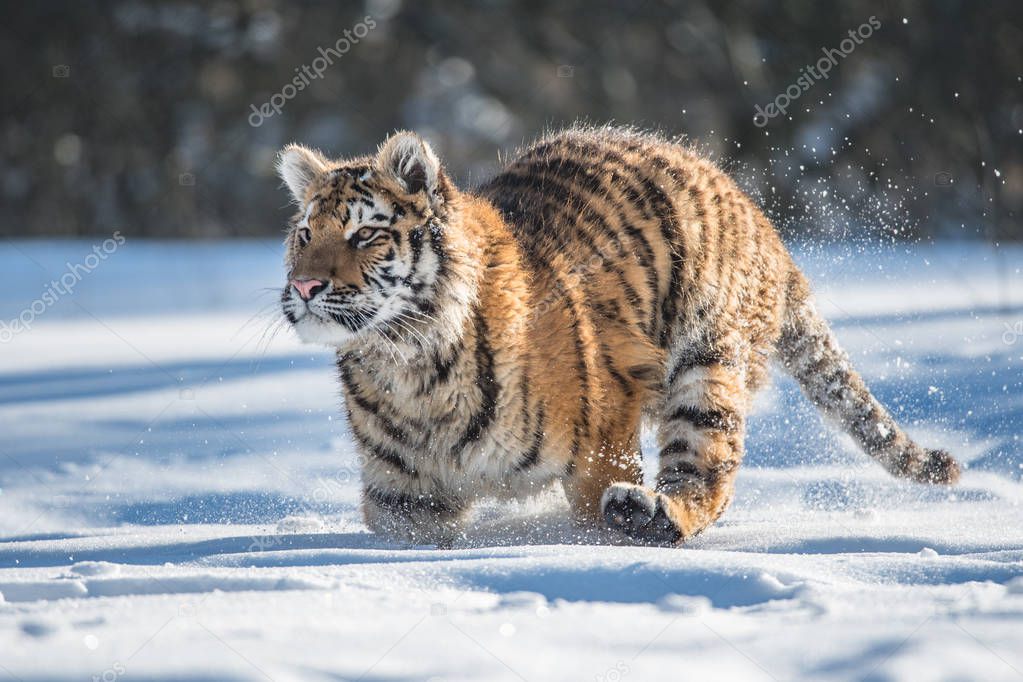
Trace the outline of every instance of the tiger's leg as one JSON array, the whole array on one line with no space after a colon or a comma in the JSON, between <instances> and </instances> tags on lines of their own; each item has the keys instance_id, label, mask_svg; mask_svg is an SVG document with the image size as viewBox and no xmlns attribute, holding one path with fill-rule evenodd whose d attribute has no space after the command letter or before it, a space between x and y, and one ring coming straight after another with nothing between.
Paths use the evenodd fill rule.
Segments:
<instances>
[{"instance_id":1,"label":"tiger's leg","mask_svg":"<svg viewBox=\"0 0 1023 682\"><path fill-rule=\"evenodd\" d=\"M658 433L660 452L659 473L654 491L636 484L616 483L605 491L601 504L607 523L640 543L662 545L678 544L703 530L720 516L731 500L735 477L742 457L745 412L748 402L748 388L744 372L731 365L716 363L685 368L671 379L662 411Z\"/></svg>"},{"instance_id":2,"label":"tiger's leg","mask_svg":"<svg viewBox=\"0 0 1023 682\"><path fill-rule=\"evenodd\" d=\"M362 509L365 522L372 531L392 538L419 544L433 544L443 547L449 547L462 529L467 505L451 497L434 494L417 494L386 487L368 484L363 487Z\"/></svg>"},{"instance_id":3,"label":"tiger's leg","mask_svg":"<svg viewBox=\"0 0 1023 682\"><path fill-rule=\"evenodd\" d=\"M562 481L574 520L581 525L593 527L603 527L601 499L604 491L613 483L623 481L637 483L642 482L642 457L640 447L640 424L644 400L641 384L617 392L610 390L606 396L607 408L603 412L606 421L596 427L595 446L583 446L567 464Z\"/></svg>"},{"instance_id":4,"label":"tiger's leg","mask_svg":"<svg viewBox=\"0 0 1023 682\"><path fill-rule=\"evenodd\" d=\"M636 483L642 482L642 462L637 425L630 434L623 434L621 438L610 438L594 453L579 453L575 462L570 463L568 471L563 479L563 486L574 518L578 523L591 526L600 524L602 513L601 499L604 492L612 483L626 481Z\"/></svg>"}]
</instances>

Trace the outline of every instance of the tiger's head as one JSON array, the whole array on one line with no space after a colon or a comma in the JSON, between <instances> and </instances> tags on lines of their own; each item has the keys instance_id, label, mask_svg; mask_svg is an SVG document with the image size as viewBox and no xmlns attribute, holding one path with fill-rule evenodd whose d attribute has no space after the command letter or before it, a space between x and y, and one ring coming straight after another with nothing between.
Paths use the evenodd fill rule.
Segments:
<instances>
[{"instance_id":1,"label":"tiger's head","mask_svg":"<svg viewBox=\"0 0 1023 682\"><path fill-rule=\"evenodd\" d=\"M474 295L472 276L466 266L473 261L474 246L469 234L458 224L460 195L445 175L435 153L425 141L413 133L399 132L386 140L375 155L335 161L299 145L288 145L278 156L277 169L298 207L286 240L287 283L282 293L282 311L302 341L341 348L363 345L404 343L419 347L438 335L458 333L459 319Z\"/></svg>"}]
</instances>

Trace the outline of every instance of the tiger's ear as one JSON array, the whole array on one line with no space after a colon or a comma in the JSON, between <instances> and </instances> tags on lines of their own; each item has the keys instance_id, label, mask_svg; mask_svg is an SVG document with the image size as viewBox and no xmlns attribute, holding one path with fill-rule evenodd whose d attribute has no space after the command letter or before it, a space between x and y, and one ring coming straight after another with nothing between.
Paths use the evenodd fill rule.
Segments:
<instances>
[{"instance_id":1,"label":"tiger's ear","mask_svg":"<svg viewBox=\"0 0 1023 682\"><path fill-rule=\"evenodd\" d=\"M377 155L376 164L379 171L393 179L410 195L425 191L428 197L433 198L437 192L439 179L442 172L439 161L429 144L415 133L401 131L387 138L380 147Z\"/></svg>"},{"instance_id":2,"label":"tiger's ear","mask_svg":"<svg viewBox=\"0 0 1023 682\"><path fill-rule=\"evenodd\" d=\"M312 181L327 170L329 166L327 159L318 152L297 144L290 144L282 149L276 160L276 167L278 174L287 186L296 204L302 204L305 200L306 190Z\"/></svg>"}]
</instances>

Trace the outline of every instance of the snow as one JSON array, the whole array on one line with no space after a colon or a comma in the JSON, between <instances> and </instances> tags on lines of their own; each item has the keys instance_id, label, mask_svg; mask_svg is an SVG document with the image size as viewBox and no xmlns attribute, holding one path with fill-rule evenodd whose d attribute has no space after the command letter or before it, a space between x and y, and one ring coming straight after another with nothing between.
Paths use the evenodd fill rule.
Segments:
<instances>
[{"instance_id":1,"label":"snow","mask_svg":"<svg viewBox=\"0 0 1023 682\"><path fill-rule=\"evenodd\" d=\"M636 548L604 533L581 534L569 524L557 493L521 502L484 504L463 540L452 550L397 545L368 533L357 515L358 470L328 352L298 345L286 330L270 333L280 279L280 247L272 242L156 244L129 240L0 350L0 679L379 680L480 680L815 679L1015 679L1023 674L1023 452L1019 437L1023 405L1023 272L1023 248L964 244L855 248L841 245L801 251L798 257L818 287L820 307L877 394L922 443L949 449L970 465L957 489L929 488L892 480L819 419L790 380L780 377L758 400L734 505L717 525L682 549ZM8 322L93 246L82 242L10 242L0 247L0 321Z\"/></svg>"}]
</instances>

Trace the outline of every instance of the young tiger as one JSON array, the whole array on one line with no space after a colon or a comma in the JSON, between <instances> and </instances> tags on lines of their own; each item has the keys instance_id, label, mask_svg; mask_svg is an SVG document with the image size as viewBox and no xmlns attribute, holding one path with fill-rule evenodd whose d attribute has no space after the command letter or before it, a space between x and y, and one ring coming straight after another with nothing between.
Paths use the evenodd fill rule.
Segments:
<instances>
[{"instance_id":1,"label":"young tiger","mask_svg":"<svg viewBox=\"0 0 1023 682\"><path fill-rule=\"evenodd\" d=\"M724 173L683 146L627 129L569 129L534 143L483 186L463 192L451 183L430 146L417 135L402 131L386 140L375 155L336 161L298 145L287 146L279 155L278 170L299 208L287 238L288 282L282 294L283 312L303 341L334 347L350 426L363 458L363 516L372 530L415 542L446 545L455 538L471 504L483 495L524 496L560 479L574 515L582 523L606 524L642 544L677 545L716 521L729 504L742 455L746 413L773 357L797 379L808 397L892 474L921 482L951 484L960 476L957 462L944 451L924 449L909 439L865 386L812 302L809 287L763 212ZM657 424L660 463L654 488L643 486L639 437L644 416Z\"/></svg>"}]
</instances>

